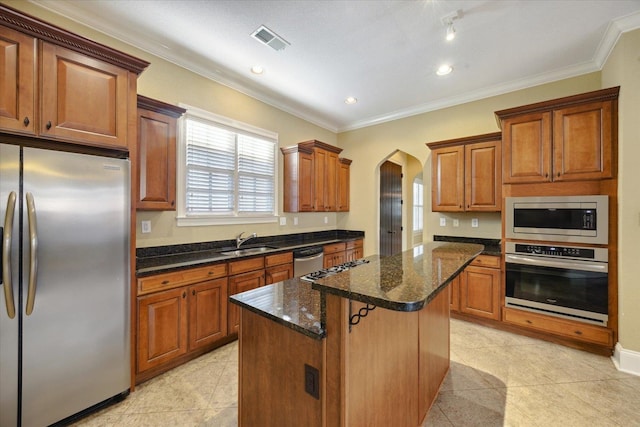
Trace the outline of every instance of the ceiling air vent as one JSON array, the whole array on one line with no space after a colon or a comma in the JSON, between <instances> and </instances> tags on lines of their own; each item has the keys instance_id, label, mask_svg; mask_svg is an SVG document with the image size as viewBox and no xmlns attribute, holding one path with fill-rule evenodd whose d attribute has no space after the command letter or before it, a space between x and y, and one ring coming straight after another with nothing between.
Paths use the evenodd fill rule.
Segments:
<instances>
[{"instance_id":1,"label":"ceiling air vent","mask_svg":"<svg viewBox=\"0 0 640 427\"><path fill-rule=\"evenodd\" d=\"M283 50L291 44L288 42L274 32L263 25L251 34L251 36L260 42L269 46L277 51Z\"/></svg>"}]
</instances>

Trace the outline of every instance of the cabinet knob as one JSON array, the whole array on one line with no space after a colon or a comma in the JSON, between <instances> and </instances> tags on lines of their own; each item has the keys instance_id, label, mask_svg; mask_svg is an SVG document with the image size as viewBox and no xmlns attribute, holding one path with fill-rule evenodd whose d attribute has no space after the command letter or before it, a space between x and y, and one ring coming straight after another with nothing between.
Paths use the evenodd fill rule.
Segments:
<instances>
[{"instance_id":1,"label":"cabinet knob","mask_svg":"<svg viewBox=\"0 0 640 427\"><path fill-rule=\"evenodd\" d=\"M559 171L557 174L557 177L560 177L561 175L561 174Z\"/></svg>"},{"instance_id":2,"label":"cabinet knob","mask_svg":"<svg viewBox=\"0 0 640 427\"><path fill-rule=\"evenodd\" d=\"M548 173L545 173L545 178L548 178L549 174L548 176Z\"/></svg>"},{"instance_id":3,"label":"cabinet knob","mask_svg":"<svg viewBox=\"0 0 640 427\"><path fill-rule=\"evenodd\" d=\"M174 206L175 204L175 200L172 200L171 202L171 206Z\"/></svg>"},{"instance_id":4,"label":"cabinet knob","mask_svg":"<svg viewBox=\"0 0 640 427\"><path fill-rule=\"evenodd\" d=\"M52 125L51 121L48 121L46 124L46 129L49 130L51 129Z\"/></svg>"},{"instance_id":5,"label":"cabinet knob","mask_svg":"<svg viewBox=\"0 0 640 427\"><path fill-rule=\"evenodd\" d=\"M196 294L195 290L192 290L192 295L195 296Z\"/></svg>"},{"instance_id":6,"label":"cabinet knob","mask_svg":"<svg viewBox=\"0 0 640 427\"><path fill-rule=\"evenodd\" d=\"M28 117L25 117L23 121L24 126L27 127L29 125L30 121Z\"/></svg>"},{"instance_id":7,"label":"cabinet knob","mask_svg":"<svg viewBox=\"0 0 640 427\"><path fill-rule=\"evenodd\" d=\"M165 285L169 283L169 280L164 280L163 279L162 284Z\"/></svg>"},{"instance_id":8,"label":"cabinet knob","mask_svg":"<svg viewBox=\"0 0 640 427\"><path fill-rule=\"evenodd\" d=\"M186 299L186 291L184 291L182 295L183 300L185 297Z\"/></svg>"}]
</instances>

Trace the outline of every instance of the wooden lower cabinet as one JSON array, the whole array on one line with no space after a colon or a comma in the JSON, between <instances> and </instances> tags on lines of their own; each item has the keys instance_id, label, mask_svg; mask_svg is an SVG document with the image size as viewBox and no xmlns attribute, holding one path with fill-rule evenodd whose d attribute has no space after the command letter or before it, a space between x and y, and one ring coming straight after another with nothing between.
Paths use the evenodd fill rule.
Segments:
<instances>
[{"instance_id":1,"label":"wooden lower cabinet","mask_svg":"<svg viewBox=\"0 0 640 427\"><path fill-rule=\"evenodd\" d=\"M265 268L265 284L267 285L279 282L293 278L293 264L286 264Z\"/></svg>"},{"instance_id":2,"label":"wooden lower cabinet","mask_svg":"<svg viewBox=\"0 0 640 427\"><path fill-rule=\"evenodd\" d=\"M261 269L256 271L230 276L228 280L229 290L229 295L232 295L257 288L265 284L265 270ZM228 334L237 334L239 329L239 309L236 305L228 304Z\"/></svg>"},{"instance_id":3,"label":"wooden lower cabinet","mask_svg":"<svg viewBox=\"0 0 640 427\"><path fill-rule=\"evenodd\" d=\"M363 258L364 254L363 249L363 239L356 240L347 242L346 241L345 256L344 262L348 262Z\"/></svg>"},{"instance_id":4,"label":"wooden lower cabinet","mask_svg":"<svg viewBox=\"0 0 640 427\"><path fill-rule=\"evenodd\" d=\"M213 343L223 338L227 335L227 279L223 278L202 283L189 287L189 350L193 350Z\"/></svg>"},{"instance_id":5,"label":"wooden lower cabinet","mask_svg":"<svg viewBox=\"0 0 640 427\"><path fill-rule=\"evenodd\" d=\"M343 264L345 261L345 253L346 245L343 241L342 243L337 243L325 245L323 248L324 259L323 262L323 268L329 268L333 266Z\"/></svg>"},{"instance_id":6,"label":"wooden lower cabinet","mask_svg":"<svg viewBox=\"0 0 640 427\"><path fill-rule=\"evenodd\" d=\"M591 325L566 319L557 318L540 314L506 307L504 310L503 321L506 323L526 327L526 328L567 338L576 339L580 341L606 346L610 348L613 347L613 333L611 329L595 325Z\"/></svg>"},{"instance_id":7,"label":"wooden lower cabinet","mask_svg":"<svg viewBox=\"0 0 640 427\"><path fill-rule=\"evenodd\" d=\"M477 317L496 320L500 320L500 300L501 282L500 258L495 256L479 255L451 284L450 309L454 312L458 312Z\"/></svg>"},{"instance_id":8,"label":"wooden lower cabinet","mask_svg":"<svg viewBox=\"0 0 640 427\"><path fill-rule=\"evenodd\" d=\"M178 288L138 298L138 328L137 351L137 372L141 372L168 362L186 353L188 346L187 290Z\"/></svg>"}]
</instances>

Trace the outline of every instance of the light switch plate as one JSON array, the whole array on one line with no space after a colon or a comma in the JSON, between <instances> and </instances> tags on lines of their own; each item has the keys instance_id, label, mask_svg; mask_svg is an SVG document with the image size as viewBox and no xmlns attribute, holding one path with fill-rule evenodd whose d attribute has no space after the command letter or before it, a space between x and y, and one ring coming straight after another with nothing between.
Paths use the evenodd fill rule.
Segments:
<instances>
[{"instance_id":1,"label":"light switch plate","mask_svg":"<svg viewBox=\"0 0 640 427\"><path fill-rule=\"evenodd\" d=\"M442 227L446 226L446 218L441 216L439 225Z\"/></svg>"},{"instance_id":2,"label":"light switch plate","mask_svg":"<svg viewBox=\"0 0 640 427\"><path fill-rule=\"evenodd\" d=\"M298 225L298 217L294 217L293 220L293 225Z\"/></svg>"},{"instance_id":3,"label":"light switch plate","mask_svg":"<svg viewBox=\"0 0 640 427\"><path fill-rule=\"evenodd\" d=\"M145 234L151 232L151 221L147 220L143 220L145 221L141 221L141 232Z\"/></svg>"},{"instance_id":4,"label":"light switch plate","mask_svg":"<svg viewBox=\"0 0 640 427\"><path fill-rule=\"evenodd\" d=\"M284 217L280 217L280 222L278 223L282 226L286 225L286 219L288 218Z\"/></svg>"},{"instance_id":5,"label":"light switch plate","mask_svg":"<svg viewBox=\"0 0 640 427\"><path fill-rule=\"evenodd\" d=\"M453 227L459 227L459 220L457 219L453 219Z\"/></svg>"},{"instance_id":6,"label":"light switch plate","mask_svg":"<svg viewBox=\"0 0 640 427\"><path fill-rule=\"evenodd\" d=\"M472 218L471 222L471 226L475 228L477 228L479 226L479 222L477 218Z\"/></svg>"}]
</instances>

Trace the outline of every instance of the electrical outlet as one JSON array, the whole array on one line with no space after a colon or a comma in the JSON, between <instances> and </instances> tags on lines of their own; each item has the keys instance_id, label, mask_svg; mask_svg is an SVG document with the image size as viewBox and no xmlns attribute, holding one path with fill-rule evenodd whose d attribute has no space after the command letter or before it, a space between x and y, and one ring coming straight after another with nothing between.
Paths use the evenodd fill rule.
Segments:
<instances>
[{"instance_id":1,"label":"electrical outlet","mask_svg":"<svg viewBox=\"0 0 640 427\"><path fill-rule=\"evenodd\" d=\"M293 225L298 225L298 217L294 217L293 220Z\"/></svg>"},{"instance_id":2,"label":"electrical outlet","mask_svg":"<svg viewBox=\"0 0 640 427\"><path fill-rule=\"evenodd\" d=\"M459 227L459 220L457 219L453 219L453 227Z\"/></svg>"},{"instance_id":3,"label":"electrical outlet","mask_svg":"<svg viewBox=\"0 0 640 427\"><path fill-rule=\"evenodd\" d=\"M446 219L445 217L441 217L440 219L440 223L438 224L442 227L445 227L446 225Z\"/></svg>"},{"instance_id":4,"label":"electrical outlet","mask_svg":"<svg viewBox=\"0 0 640 427\"><path fill-rule=\"evenodd\" d=\"M286 217L280 217L280 219L278 220L280 220L279 224L282 226L286 225Z\"/></svg>"},{"instance_id":5,"label":"electrical outlet","mask_svg":"<svg viewBox=\"0 0 640 427\"><path fill-rule=\"evenodd\" d=\"M141 232L145 234L147 233L151 233L151 221L147 220L143 221L141 221Z\"/></svg>"},{"instance_id":6,"label":"electrical outlet","mask_svg":"<svg viewBox=\"0 0 640 427\"><path fill-rule=\"evenodd\" d=\"M328 217L326 216L324 216L324 224L328 224Z\"/></svg>"},{"instance_id":7,"label":"electrical outlet","mask_svg":"<svg viewBox=\"0 0 640 427\"><path fill-rule=\"evenodd\" d=\"M477 228L479 226L479 222L477 218L472 218L471 223L471 225L473 228Z\"/></svg>"}]
</instances>

